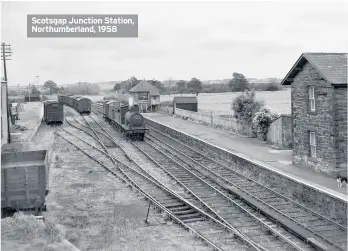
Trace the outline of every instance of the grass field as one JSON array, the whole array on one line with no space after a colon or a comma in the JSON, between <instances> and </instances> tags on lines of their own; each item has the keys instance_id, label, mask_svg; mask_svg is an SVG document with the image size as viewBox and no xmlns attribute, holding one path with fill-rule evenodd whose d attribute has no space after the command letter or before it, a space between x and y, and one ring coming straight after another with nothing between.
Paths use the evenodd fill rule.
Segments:
<instances>
[{"instance_id":1,"label":"grass field","mask_svg":"<svg viewBox=\"0 0 348 251\"><path fill-rule=\"evenodd\" d=\"M256 91L256 98L259 100L264 100L267 107L273 111L282 114L291 114L291 89L279 91L274 92L266 91ZM198 100L198 108L204 110L210 110L227 111L225 112L231 111L231 103L235 97L236 97L241 93L233 92L228 93L202 93L197 96ZM180 95L161 95L161 101L172 101L174 96L182 96ZM193 96L191 95L185 95L183 96Z\"/></svg>"}]
</instances>

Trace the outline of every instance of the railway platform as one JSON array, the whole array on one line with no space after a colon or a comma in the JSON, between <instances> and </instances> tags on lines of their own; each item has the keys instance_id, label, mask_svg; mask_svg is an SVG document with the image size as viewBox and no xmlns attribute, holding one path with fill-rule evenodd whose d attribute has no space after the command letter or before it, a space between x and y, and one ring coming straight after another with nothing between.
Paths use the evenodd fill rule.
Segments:
<instances>
[{"instance_id":1,"label":"railway platform","mask_svg":"<svg viewBox=\"0 0 348 251\"><path fill-rule=\"evenodd\" d=\"M42 102L29 102L25 103L22 103L22 107L24 108L19 111L19 120L15 121L18 129L11 129L11 141L14 142L27 141L31 141L32 137L34 136L40 125L43 117L43 106Z\"/></svg>"},{"instance_id":2,"label":"railway platform","mask_svg":"<svg viewBox=\"0 0 348 251\"><path fill-rule=\"evenodd\" d=\"M309 170L300 168L293 165L291 160L292 156L292 150L276 150L272 148L264 142L253 138L247 138L232 134L228 132L216 129L203 125L185 120L176 117L158 113L144 113L144 117L190 135L226 150L232 153L235 153L247 159L255 161L266 166L270 169L288 176L297 181L306 185L309 185L341 198L347 201L347 191L346 187L337 188L336 179L328 177L324 174L319 173Z\"/></svg>"}]
</instances>

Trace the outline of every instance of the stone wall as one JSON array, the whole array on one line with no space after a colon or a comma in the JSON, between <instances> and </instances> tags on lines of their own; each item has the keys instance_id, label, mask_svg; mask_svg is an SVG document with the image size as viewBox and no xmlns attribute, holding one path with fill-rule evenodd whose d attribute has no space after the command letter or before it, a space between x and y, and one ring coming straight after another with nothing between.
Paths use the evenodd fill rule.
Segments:
<instances>
[{"instance_id":1,"label":"stone wall","mask_svg":"<svg viewBox=\"0 0 348 251\"><path fill-rule=\"evenodd\" d=\"M282 147L285 149L292 149L293 136L292 135L292 117L289 115L283 115L282 118Z\"/></svg>"},{"instance_id":2,"label":"stone wall","mask_svg":"<svg viewBox=\"0 0 348 251\"><path fill-rule=\"evenodd\" d=\"M293 164L299 166L308 168L323 172L333 176L336 175L336 149L334 131L334 114L333 110L334 88L324 80L322 76L307 62L295 78L292 84L292 113L293 121L292 125L293 129ZM316 158L310 157L309 131L316 133ZM315 112L310 112L309 101L309 86L314 86L315 90L315 103L316 107Z\"/></svg>"},{"instance_id":3,"label":"stone wall","mask_svg":"<svg viewBox=\"0 0 348 251\"><path fill-rule=\"evenodd\" d=\"M228 161L235 170L261 183L270 188L276 187L278 192L296 201L305 205L309 208L316 211L321 214L338 221L343 225L347 225L347 201L336 197L325 192L295 180L289 177L268 168L263 164L245 158L237 155L201 140L184 133L168 127L147 118L145 118L146 124L155 128L160 131L165 133L181 141L187 145L204 152L210 157L217 158L224 161Z\"/></svg>"},{"instance_id":4,"label":"stone wall","mask_svg":"<svg viewBox=\"0 0 348 251\"><path fill-rule=\"evenodd\" d=\"M347 86L345 87L338 87L334 88L335 98L334 102L335 112L335 119L334 123L335 127L336 146L337 162L337 172L346 176L347 178Z\"/></svg>"}]
</instances>

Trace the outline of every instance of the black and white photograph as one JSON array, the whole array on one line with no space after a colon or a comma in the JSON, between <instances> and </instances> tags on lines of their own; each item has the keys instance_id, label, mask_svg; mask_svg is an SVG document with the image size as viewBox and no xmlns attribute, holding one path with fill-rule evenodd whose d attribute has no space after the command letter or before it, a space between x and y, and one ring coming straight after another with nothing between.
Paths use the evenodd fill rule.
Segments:
<instances>
[{"instance_id":1,"label":"black and white photograph","mask_svg":"<svg viewBox=\"0 0 348 251\"><path fill-rule=\"evenodd\" d=\"M271 1L94 1L1 1L1 251L251 251L348 251L347 232L348 185L347 180L347 119L348 1L287 0Z\"/></svg>"}]
</instances>

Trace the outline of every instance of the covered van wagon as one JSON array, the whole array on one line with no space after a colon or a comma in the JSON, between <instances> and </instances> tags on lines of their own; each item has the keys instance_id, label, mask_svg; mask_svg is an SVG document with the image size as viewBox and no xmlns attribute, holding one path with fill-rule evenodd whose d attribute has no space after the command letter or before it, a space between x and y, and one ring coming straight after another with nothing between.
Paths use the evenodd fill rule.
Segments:
<instances>
[{"instance_id":1,"label":"covered van wagon","mask_svg":"<svg viewBox=\"0 0 348 251\"><path fill-rule=\"evenodd\" d=\"M44 101L44 112L43 121L47 123L45 124L54 123L63 123L64 117L64 115L63 104L58 102L59 101L51 100L46 100L48 101Z\"/></svg>"}]
</instances>

